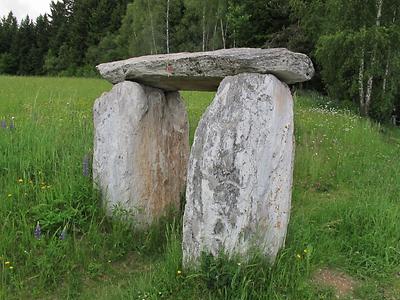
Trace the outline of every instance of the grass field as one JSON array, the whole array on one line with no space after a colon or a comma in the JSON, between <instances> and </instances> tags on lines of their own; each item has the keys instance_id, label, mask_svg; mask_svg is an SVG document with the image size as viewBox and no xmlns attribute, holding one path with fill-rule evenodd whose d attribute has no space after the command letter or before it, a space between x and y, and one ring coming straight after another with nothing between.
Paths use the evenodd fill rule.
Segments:
<instances>
[{"instance_id":1,"label":"grass field","mask_svg":"<svg viewBox=\"0 0 400 300\"><path fill-rule=\"evenodd\" d=\"M280 252L276 265L270 266L260 258L255 257L247 263L227 260L223 257L213 259L205 258L199 271L181 271L181 218L179 214L162 220L146 232L133 231L126 222L106 219L100 207L98 195L92 189L91 178L85 176L83 169L92 150L92 121L91 108L96 97L111 88L110 84L100 80L88 79L0 77L0 120L6 120L7 128L0 128L0 299L271 299L335 299L337 294L344 299L400 299L400 130L379 126L345 111L334 109L316 94L302 94L296 98L296 157L292 215L285 249ZM189 110L191 139L198 121L213 96L209 93L183 93ZM35 230L38 221L40 225L40 234ZM14 128L9 128L12 119Z\"/></svg>"}]
</instances>

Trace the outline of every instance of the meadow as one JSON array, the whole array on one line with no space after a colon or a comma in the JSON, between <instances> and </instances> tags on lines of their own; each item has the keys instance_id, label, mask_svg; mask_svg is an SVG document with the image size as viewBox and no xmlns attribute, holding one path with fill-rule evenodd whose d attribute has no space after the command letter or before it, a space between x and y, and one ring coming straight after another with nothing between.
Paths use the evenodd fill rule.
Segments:
<instances>
[{"instance_id":1,"label":"meadow","mask_svg":"<svg viewBox=\"0 0 400 300\"><path fill-rule=\"evenodd\" d=\"M356 299L400 299L400 130L373 123L349 111L336 108L335 103L317 94L298 92L295 98L295 114L296 156L293 195L293 205L286 246L280 253L273 267L256 255L246 263L235 259L204 257L198 270L181 270L181 214L176 212L164 218L145 231L137 231L116 216L111 220L104 215L98 195L93 189L90 173L93 128L91 111L94 100L102 93L110 89L112 85L98 79L12 77L0 76L0 122L0 154L0 299L257 299ZM191 142L198 121L213 97L212 93L183 92L189 114Z\"/></svg>"}]
</instances>

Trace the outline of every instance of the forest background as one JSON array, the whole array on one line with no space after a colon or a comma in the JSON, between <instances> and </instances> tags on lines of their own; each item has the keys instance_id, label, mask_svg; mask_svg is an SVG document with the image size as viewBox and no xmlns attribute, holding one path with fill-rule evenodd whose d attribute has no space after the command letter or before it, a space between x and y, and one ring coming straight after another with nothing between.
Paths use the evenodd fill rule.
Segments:
<instances>
[{"instance_id":1,"label":"forest background","mask_svg":"<svg viewBox=\"0 0 400 300\"><path fill-rule=\"evenodd\" d=\"M204 0L64 0L50 3L51 12L33 20L28 16L19 21L11 12L0 19L0 74L25 75L74 76L92 77L98 75L94 67L99 63L122 59L134 56L189 51L204 51L236 47L282 47L309 55L316 65L316 77L304 87L329 95L343 106L355 109L361 114L382 122L393 120L393 116L400 111L400 92L399 88L400 70L400 5L399 0Z\"/></svg>"}]
</instances>

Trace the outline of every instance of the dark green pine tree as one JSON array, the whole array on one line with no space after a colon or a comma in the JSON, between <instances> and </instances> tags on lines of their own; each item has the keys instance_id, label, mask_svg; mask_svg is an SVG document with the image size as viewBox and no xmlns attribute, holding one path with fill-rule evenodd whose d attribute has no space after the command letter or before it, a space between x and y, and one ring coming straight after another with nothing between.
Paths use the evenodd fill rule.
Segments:
<instances>
[{"instance_id":1,"label":"dark green pine tree","mask_svg":"<svg viewBox=\"0 0 400 300\"><path fill-rule=\"evenodd\" d=\"M50 3L49 30L48 51L45 57L43 69L45 73L52 75L56 75L67 68L70 65L71 61L66 61L64 55L64 59L60 59L60 52L62 52L69 49L67 45L70 27L70 21L72 13L72 0L63 0L56 2L53 1Z\"/></svg>"},{"instance_id":2,"label":"dark green pine tree","mask_svg":"<svg viewBox=\"0 0 400 300\"><path fill-rule=\"evenodd\" d=\"M11 48L11 52L18 62L17 75L28 75L34 73L34 67L32 61L34 53L35 41L34 26L32 20L27 16L21 21L16 38L13 43Z\"/></svg>"},{"instance_id":3,"label":"dark green pine tree","mask_svg":"<svg viewBox=\"0 0 400 300\"><path fill-rule=\"evenodd\" d=\"M11 49L14 42L16 38L18 31L18 24L16 18L11 11L7 16L1 19L0 44L0 73L13 74L17 74L18 63L17 58L11 53Z\"/></svg>"},{"instance_id":4,"label":"dark green pine tree","mask_svg":"<svg viewBox=\"0 0 400 300\"><path fill-rule=\"evenodd\" d=\"M47 14L44 15L40 15L36 20L34 31L35 35L35 42L34 49L32 54L33 58L34 72L35 75L44 75L44 67L43 69L45 57L48 51L49 45L49 39L50 25L49 20Z\"/></svg>"},{"instance_id":5,"label":"dark green pine tree","mask_svg":"<svg viewBox=\"0 0 400 300\"><path fill-rule=\"evenodd\" d=\"M69 25L72 12L72 0L64 0L56 2L52 1L50 4L50 11L51 11L49 16L50 20L49 41L49 48L53 53L57 53L62 45L66 42L66 38L68 35L69 29Z\"/></svg>"},{"instance_id":6,"label":"dark green pine tree","mask_svg":"<svg viewBox=\"0 0 400 300\"><path fill-rule=\"evenodd\" d=\"M271 34L279 32L291 25L289 0L272 0L268 1L262 0L229 0L228 14L231 25L231 38L235 40L235 44L241 46L259 47L265 45L266 42L271 39Z\"/></svg>"}]
</instances>

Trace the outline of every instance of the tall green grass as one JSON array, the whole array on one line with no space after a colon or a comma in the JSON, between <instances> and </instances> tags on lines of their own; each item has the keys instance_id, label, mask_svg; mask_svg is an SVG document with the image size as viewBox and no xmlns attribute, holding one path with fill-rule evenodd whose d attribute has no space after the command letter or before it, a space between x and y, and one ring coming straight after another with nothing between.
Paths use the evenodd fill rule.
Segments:
<instances>
[{"instance_id":1,"label":"tall green grass","mask_svg":"<svg viewBox=\"0 0 400 300\"><path fill-rule=\"evenodd\" d=\"M181 215L176 213L164 219L145 232L133 231L127 222L106 219L99 203L99 197L92 188L91 178L83 175L83 160L92 153L92 120L91 109L95 98L112 87L107 82L91 79L0 77L0 119L6 119L8 126L14 117L15 129L0 129L0 298L11 299L59 298L66 299L230 299L334 299L333 290L313 284L312 278L315 271L323 267L342 270L360 282L354 294L360 299L399 299L400 245L400 160L400 130L379 126L348 112L325 106L326 101L316 94L304 94L296 98L296 157L292 215L286 245L274 266L270 266L261 258L256 256L246 263L233 259L204 257L200 270L186 271L181 270ZM211 93L184 92L184 96L189 113L191 142L199 119L213 97ZM38 221L41 228L41 239L35 238L34 232ZM67 234L65 239L59 239L64 228Z\"/></svg>"}]
</instances>

